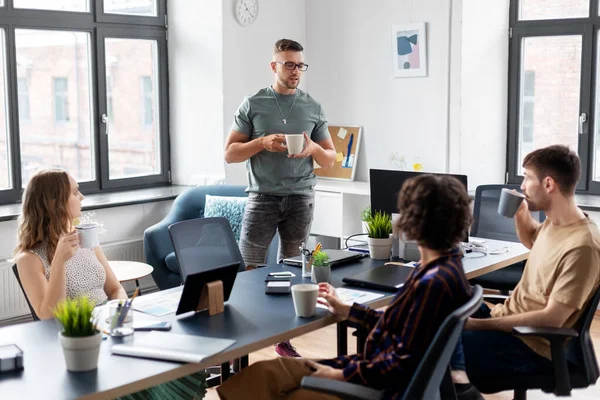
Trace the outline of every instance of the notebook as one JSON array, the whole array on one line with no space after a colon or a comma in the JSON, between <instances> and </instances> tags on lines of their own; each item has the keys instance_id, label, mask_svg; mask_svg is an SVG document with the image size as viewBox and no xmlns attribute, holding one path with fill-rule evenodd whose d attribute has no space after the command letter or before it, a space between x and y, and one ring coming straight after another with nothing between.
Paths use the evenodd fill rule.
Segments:
<instances>
[{"instance_id":1,"label":"notebook","mask_svg":"<svg viewBox=\"0 0 600 400\"><path fill-rule=\"evenodd\" d=\"M414 267L404 265L390 264L373 268L360 273L343 278L342 281L349 285L365 287L385 291L396 292L404 283L409 275L414 269Z\"/></svg>"},{"instance_id":2,"label":"notebook","mask_svg":"<svg viewBox=\"0 0 600 400\"><path fill-rule=\"evenodd\" d=\"M133 342L121 344L116 344L111 347L111 353L120 355L190 363L199 363L206 358L223 351L235 343L235 340L196 336L163 332L154 331L139 336L136 332Z\"/></svg>"},{"instance_id":3,"label":"notebook","mask_svg":"<svg viewBox=\"0 0 600 400\"><path fill-rule=\"evenodd\" d=\"M321 251L326 252L329 256L329 262L332 267L348 262L360 259L367 255L355 252L341 250L325 249ZM301 256L297 256L295 257L287 258L283 260L283 263L294 266L302 267L302 263Z\"/></svg>"}]
</instances>

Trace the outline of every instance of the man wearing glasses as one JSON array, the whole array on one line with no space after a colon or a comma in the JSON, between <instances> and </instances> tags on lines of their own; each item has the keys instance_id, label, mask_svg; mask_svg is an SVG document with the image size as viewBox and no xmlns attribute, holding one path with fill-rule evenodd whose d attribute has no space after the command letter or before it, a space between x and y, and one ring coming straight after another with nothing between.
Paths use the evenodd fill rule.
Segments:
<instances>
[{"instance_id":1,"label":"man wearing glasses","mask_svg":"<svg viewBox=\"0 0 600 400\"><path fill-rule=\"evenodd\" d=\"M303 73L309 67L304 62L303 47L293 40L281 39L276 42L270 67L275 76L275 83L244 99L234 116L232 127L225 146L225 159L227 163L242 162L246 161L249 196L243 219L239 245L245 264L250 266L264 263L269 245L278 229L280 238L278 259L297 256L301 245L308 237L313 217L314 191L316 180L313 168L313 161L323 168L332 167L336 155L321 105L307 93L297 88ZM301 153L288 156L285 134L304 134L304 147ZM290 343L281 343L276 348L277 355L283 356L300 357Z\"/></svg>"}]
</instances>

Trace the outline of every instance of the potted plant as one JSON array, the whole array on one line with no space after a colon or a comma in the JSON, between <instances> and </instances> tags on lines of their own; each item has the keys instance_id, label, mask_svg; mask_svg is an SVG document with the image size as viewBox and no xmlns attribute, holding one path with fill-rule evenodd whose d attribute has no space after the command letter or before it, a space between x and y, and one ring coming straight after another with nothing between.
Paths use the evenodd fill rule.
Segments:
<instances>
[{"instance_id":1,"label":"potted plant","mask_svg":"<svg viewBox=\"0 0 600 400\"><path fill-rule=\"evenodd\" d=\"M102 334L96 327L97 318L93 317L93 312L95 305L88 297L83 296L72 299L67 299L57 305L54 311L54 317L61 327L61 331L58 335L62 347L67 369L70 371L89 371L97 368L98 363L99 351L102 339Z\"/></svg>"},{"instance_id":2,"label":"potted plant","mask_svg":"<svg viewBox=\"0 0 600 400\"><path fill-rule=\"evenodd\" d=\"M392 222L391 215L384 212L377 211L368 222L368 237L367 242L371 258L379 260L385 260L390 258L393 240L390 236L392 232Z\"/></svg>"},{"instance_id":3,"label":"potted plant","mask_svg":"<svg viewBox=\"0 0 600 400\"><path fill-rule=\"evenodd\" d=\"M362 210L361 214L362 228L363 233L368 233L368 222L372 217L371 208L372 207L368 206L366 208Z\"/></svg>"},{"instance_id":4,"label":"potted plant","mask_svg":"<svg viewBox=\"0 0 600 400\"><path fill-rule=\"evenodd\" d=\"M323 251L317 251L313 253L312 274L311 279L314 283L329 282L331 274L331 267L329 263L329 257L327 253Z\"/></svg>"}]
</instances>

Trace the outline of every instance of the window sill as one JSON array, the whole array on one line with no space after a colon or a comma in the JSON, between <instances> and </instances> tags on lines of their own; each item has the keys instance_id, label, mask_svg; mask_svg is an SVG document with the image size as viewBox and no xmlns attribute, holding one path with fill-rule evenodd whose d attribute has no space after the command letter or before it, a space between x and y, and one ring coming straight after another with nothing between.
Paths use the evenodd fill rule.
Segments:
<instances>
[{"instance_id":1,"label":"window sill","mask_svg":"<svg viewBox=\"0 0 600 400\"><path fill-rule=\"evenodd\" d=\"M83 211L140 204L154 202L170 200L174 199L189 187L181 185L172 185L170 186L162 186L158 187L123 191L106 193L86 195L82 207ZM17 218L21 213L21 203L0 206L0 221L9 221Z\"/></svg>"},{"instance_id":2,"label":"window sill","mask_svg":"<svg viewBox=\"0 0 600 400\"><path fill-rule=\"evenodd\" d=\"M576 203L582 210L589 211L593 211L597 212L600 211L600 195L582 194L576 194L575 197Z\"/></svg>"}]
</instances>

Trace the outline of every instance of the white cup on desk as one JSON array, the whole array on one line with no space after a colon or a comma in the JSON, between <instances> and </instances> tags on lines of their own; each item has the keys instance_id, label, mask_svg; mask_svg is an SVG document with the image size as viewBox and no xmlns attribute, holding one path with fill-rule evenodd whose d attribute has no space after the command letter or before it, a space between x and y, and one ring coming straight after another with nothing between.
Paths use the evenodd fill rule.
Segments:
<instances>
[{"instance_id":1,"label":"white cup on desk","mask_svg":"<svg viewBox=\"0 0 600 400\"><path fill-rule=\"evenodd\" d=\"M291 287L293 301L295 312L298 317L307 318L314 316L316 313L316 309L319 286L315 284L298 284Z\"/></svg>"}]
</instances>

